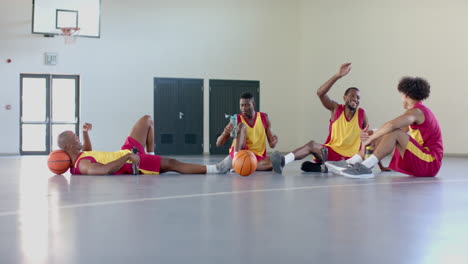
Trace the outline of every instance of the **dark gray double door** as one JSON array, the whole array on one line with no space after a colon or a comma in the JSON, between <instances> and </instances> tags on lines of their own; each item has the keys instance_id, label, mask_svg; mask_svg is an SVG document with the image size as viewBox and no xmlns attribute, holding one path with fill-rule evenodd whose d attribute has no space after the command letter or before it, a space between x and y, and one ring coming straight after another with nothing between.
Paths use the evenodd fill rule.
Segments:
<instances>
[{"instance_id":1,"label":"dark gray double door","mask_svg":"<svg viewBox=\"0 0 468 264\"><path fill-rule=\"evenodd\" d=\"M155 132L155 152L160 155L177 154L185 155L190 154L203 154L203 79L154 78L154 110ZM222 132L229 120L225 118L225 114L236 114L240 113L239 104L240 95L244 92L250 92L254 95L256 103L256 111L259 111L260 102L259 93L259 81L227 80L209 80L210 89L209 98L209 141L210 145L209 150L211 154L227 154L232 141L231 139L222 147L216 147L216 140Z\"/></svg>"},{"instance_id":2,"label":"dark gray double door","mask_svg":"<svg viewBox=\"0 0 468 264\"><path fill-rule=\"evenodd\" d=\"M198 79L154 78L154 96L155 148L155 153L160 155L175 154L203 154L203 79Z\"/></svg>"}]
</instances>

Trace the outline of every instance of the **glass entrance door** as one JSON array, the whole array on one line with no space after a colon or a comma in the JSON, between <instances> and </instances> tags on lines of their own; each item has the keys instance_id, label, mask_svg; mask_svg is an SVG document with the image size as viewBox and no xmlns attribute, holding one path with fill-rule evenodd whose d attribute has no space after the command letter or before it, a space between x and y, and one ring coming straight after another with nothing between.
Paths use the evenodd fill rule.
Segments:
<instances>
[{"instance_id":1,"label":"glass entrance door","mask_svg":"<svg viewBox=\"0 0 468 264\"><path fill-rule=\"evenodd\" d=\"M71 130L78 134L79 116L79 75L55 75L33 74L21 74L21 103L20 126L20 155L46 155L58 148L57 143L57 138L58 134L65 130Z\"/></svg>"}]
</instances>

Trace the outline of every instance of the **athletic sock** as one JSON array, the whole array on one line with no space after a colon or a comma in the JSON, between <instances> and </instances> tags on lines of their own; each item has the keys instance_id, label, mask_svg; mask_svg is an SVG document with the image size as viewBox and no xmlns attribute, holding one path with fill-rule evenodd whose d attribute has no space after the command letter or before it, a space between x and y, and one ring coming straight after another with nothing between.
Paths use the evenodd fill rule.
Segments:
<instances>
[{"instance_id":1,"label":"athletic sock","mask_svg":"<svg viewBox=\"0 0 468 264\"><path fill-rule=\"evenodd\" d=\"M147 154L151 155L155 155L155 152L147 152Z\"/></svg>"},{"instance_id":2,"label":"athletic sock","mask_svg":"<svg viewBox=\"0 0 468 264\"><path fill-rule=\"evenodd\" d=\"M349 164L352 165L353 165L357 163L361 163L363 161L362 157L358 154L355 154L355 155L345 161Z\"/></svg>"},{"instance_id":3,"label":"athletic sock","mask_svg":"<svg viewBox=\"0 0 468 264\"><path fill-rule=\"evenodd\" d=\"M366 166L366 167L371 169L376 165L377 165L379 160L378 160L376 156L372 155L360 164L362 164L362 165Z\"/></svg>"},{"instance_id":4,"label":"athletic sock","mask_svg":"<svg viewBox=\"0 0 468 264\"><path fill-rule=\"evenodd\" d=\"M219 173L219 171L216 166L217 165L206 165L207 172L205 173L210 174L214 174Z\"/></svg>"},{"instance_id":5,"label":"athletic sock","mask_svg":"<svg viewBox=\"0 0 468 264\"><path fill-rule=\"evenodd\" d=\"M290 153L285 156L284 155L285 161L285 165L289 163L290 163L295 160L295 156L294 153L290 152L292 153Z\"/></svg>"}]
</instances>

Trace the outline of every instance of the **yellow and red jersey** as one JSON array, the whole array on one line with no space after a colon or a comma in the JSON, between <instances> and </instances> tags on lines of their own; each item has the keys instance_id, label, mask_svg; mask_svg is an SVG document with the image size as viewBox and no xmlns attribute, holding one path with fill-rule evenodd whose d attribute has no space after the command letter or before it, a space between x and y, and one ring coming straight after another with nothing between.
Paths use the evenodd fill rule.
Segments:
<instances>
[{"instance_id":1,"label":"yellow and red jersey","mask_svg":"<svg viewBox=\"0 0 468 264\"><path fill-rule=\"evenodd\" d=\"M345 113L345 105L339 105L335 112L334 117L330 119L329 130L329 134L327 139L324 145L329 147L335 152L340 155L346 158L350 157L359 152L361 143L360 134L364 128L364 120L365 110L361 108L358 108L353 116L350 120L347 119Z\"/></svg>"},{"instance_id":2,"label":"yellow and red jersey","mask_svg":"<svg viewBox=\"0 0 468 264\"><path fill-rule=\"evenodd\" d=\"M125 144L122 146L122 150L113 152L95 151L87 151L81 152L74 163L71 168L71 174L82 174L79 168L79 165L82 160L88 160L92 163L108 164L109 163L115 161L131 152L131 148L134 146L142 150L137 153L140 158L140 163L138 169L140 174L159 174L161 167L161 157L157 155L152 155L144 153L144 148L137 141L130 137L128 137ZM112 174L132 174L133 172L132 163L128 160L120 169Z\"/></svg>"},{"instance_id":3,"label":"yellow and red jersey","mask_svg":"<svg viewBox=\"0 0 468 264\"><path fill-rule=\"evenodd\" d=\"M81 152L79 156L77 158L71 169L71 173L74 174L81 174L80 170L79 169L79 164L82 160L86 159L91 161L91 163L97 163L106 164L114 161L122 157L131 152L130 150L122 150L114 152L94 151L87 151Z\"/></svg>"},{"instance_id":4,"label":"yellow and red jersey","mask_svg":"<svg viewBox=\"0 0 468 264\"><path fill-rule=\"evenodd\" d=\"M263 160L266 156L266 142L267 138L266 133L266 129L268 126L266 119L266 114L262 112L256 112L256 113L252 122L250 124L242 114L237 115L238 124L243 123L246 128L246 145L241 149L246 149L252 151L256 155L258 160ZM234 153L234 150L235 140L234 140L231 146L230 153L232 157Z\"/></svg>"},{"instance_id":5,"label":"yellow and red jersey","mask_svg":"<svg viewBox=\"0 0 468 264\"><path fill-rule=\"evenodd\" d=\"M425 119L422 124L414 125L409 125L409 141L405 149L404 156L402 157L399 151L395 148L394 154L388 168L396 171L415 176L425 176L427 177L436 176L441 166L443 157L443 143L441 129L435 116L431 110L422 104L422 102L418 102L414 107L419 109L423 112Z\"/></svg>"}]
</instances>

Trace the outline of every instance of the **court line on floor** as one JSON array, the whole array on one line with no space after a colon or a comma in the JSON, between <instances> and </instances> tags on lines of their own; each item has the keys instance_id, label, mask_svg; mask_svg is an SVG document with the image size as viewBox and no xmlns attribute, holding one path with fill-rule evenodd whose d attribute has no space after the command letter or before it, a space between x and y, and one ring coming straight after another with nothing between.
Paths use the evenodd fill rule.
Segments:
<instances>
[{"instance_id":1,"label":"court line on floor","mask_svg":"<svg viewBox=\"0 0 468 264\"><path fill-rule=\"evenodd\" d=\"M353 187L368 186L389 185L421 184L434 183L459 183L468 182L468 179L464 180L423 180L419 181L397 182L369 183L347 184L325 185L294 187L285 188L263 189L258 189L239 191L225 192L203 193L183 195L178 195L158 197L142 198L136 199L118 200L102 202L83 203L70 205L65 205L47 209L47 211L88 207L104 206L111 205L131 203L151 201L157 201L178 199L195 198L218 196L232 195L253 193L285 191L306 190L318 189L333 188ZM0 217L9 216L13 216L29 212L28 210L21 211L21 210L14 211L0 212Z\"/></svg>"}]
</instances>

